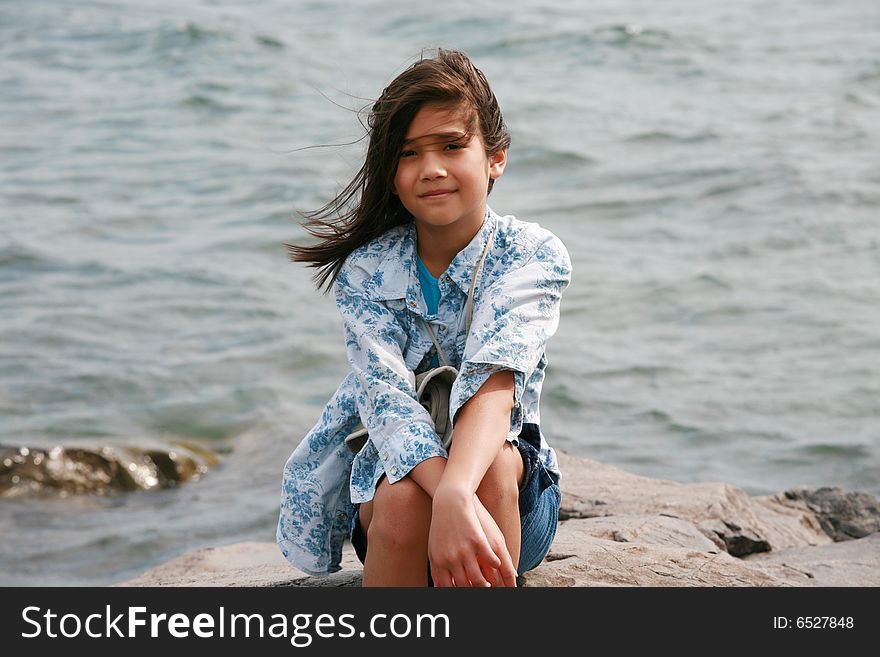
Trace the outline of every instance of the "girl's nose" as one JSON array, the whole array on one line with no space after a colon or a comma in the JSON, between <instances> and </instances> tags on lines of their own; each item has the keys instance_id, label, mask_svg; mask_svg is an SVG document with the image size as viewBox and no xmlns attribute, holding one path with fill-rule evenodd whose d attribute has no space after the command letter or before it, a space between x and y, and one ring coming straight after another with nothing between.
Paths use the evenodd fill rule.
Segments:
<instances>
[{"instance_id":1,"label":"girl's nose","mask_svg":"<svg viewBox=\"0 0 880 657\"><path fill-rule=\"evenodd\" d=\"M421 176L423 180L428 180L445 176L445 168L440 158L428 151L422 159L422 165Z\"/></svg>"}]
</instances>

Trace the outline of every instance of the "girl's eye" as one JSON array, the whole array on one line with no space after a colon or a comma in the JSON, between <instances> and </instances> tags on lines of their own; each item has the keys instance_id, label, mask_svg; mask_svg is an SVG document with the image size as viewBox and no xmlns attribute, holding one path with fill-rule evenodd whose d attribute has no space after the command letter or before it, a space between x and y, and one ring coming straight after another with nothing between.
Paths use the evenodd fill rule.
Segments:
<instances>
[{"instance_id":1,"label":"girl's eye","mask_svg":"<svg viewBox=\"0 0 880 657\"><path fill-rule=\"evenodd\" d=\"M454 150L460 149L465 147L462 144L458 143L449 143L451 144L447 144L447 148L456 149Z\"/></svg>"},{"instance_id":2,"label":"girl's eye","mask_svg":"<svg viewBox=\"0 0 880 657\"><path fill-rule=\"evenodd\" d=\"M400 156L401 158L406 157L415 153L411 150L408 150L406 151L401 152Z\"/></svg>"}]
</instances>

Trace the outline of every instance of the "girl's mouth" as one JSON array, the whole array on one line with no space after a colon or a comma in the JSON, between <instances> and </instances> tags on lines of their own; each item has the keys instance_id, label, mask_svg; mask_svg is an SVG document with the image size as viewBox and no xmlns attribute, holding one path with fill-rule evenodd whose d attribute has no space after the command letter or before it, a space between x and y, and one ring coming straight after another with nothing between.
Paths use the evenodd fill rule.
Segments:
<instances>
[{"instance_id":1,"label":"girl's mouth","mask_svg":"<svg viewBox=\"0 0 880 657\"><path fill-rule=\"evenodd\" d=\"M431 192L422 196L423 199L440 199L445 198L451 195L454 192L450 190L442 190L444 191Z\"/></svg>"}]
</instances>

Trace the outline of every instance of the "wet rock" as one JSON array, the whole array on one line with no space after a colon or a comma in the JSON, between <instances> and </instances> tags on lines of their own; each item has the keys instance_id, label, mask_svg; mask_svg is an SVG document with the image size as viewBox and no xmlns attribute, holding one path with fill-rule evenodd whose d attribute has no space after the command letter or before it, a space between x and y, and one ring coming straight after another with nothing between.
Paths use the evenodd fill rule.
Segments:
<instances>
[{"instance_id":1,"label":"wet rock","mask_svg":"<svg viewBox=\"0 0 880 657\"><path fill-rule=\"evenodd\" d=\"M0 446L0 497L17 497L37 495L103 494L173 487L197 479L219 461L212 452L192 442L177 441L166 445L155 445L150 447L59 445L48 448Z\"/></svg>"}]
</instances>

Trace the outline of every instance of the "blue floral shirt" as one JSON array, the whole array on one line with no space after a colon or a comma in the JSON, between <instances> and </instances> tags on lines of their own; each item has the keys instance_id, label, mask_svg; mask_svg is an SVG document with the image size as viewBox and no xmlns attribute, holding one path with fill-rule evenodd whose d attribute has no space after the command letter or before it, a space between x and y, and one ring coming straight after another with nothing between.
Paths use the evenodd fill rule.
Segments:
<instances>
[{"instance_id":1,"label":"blue floral shirt","mask_svg":"<svg viewBox=\"0 0 880 657\"><path fill-rule=\"evenodd\" d=\"M450 395L450 418L455 415L493 373L508 369L514 373L515 389L508 439L516 444L524 422L540 425L539 401L547 363L545 344L558 327L561 293L569 285L572 269L567 249L557 237L540 225L498 215L488 207L485 222L469 244L457 254L439 280L441 299L437 314L428 314L417 274L417 235L414 222L396 227L350 253L334 283L335 303L342 316L348 359L352 368L324 408L321 418L295 449L284 467L280 515L276 538L285 557L298 569L316 576L338 571L355 504L371 500L380 477L385 473L391 485L407 475L418 463L435 456L448 457L427 411L417 400L414 375L427 369L437 351L422 320L430 322L448 360L460 371ZM472 326L468 335L464 310L471 281L487 240L493 240L474 291ZM362 421L370 436L358 455L352 454L343 440ZM547 469L559 476L556 454L541 434L539 456Z\"/></svg>"}]
</instances>

